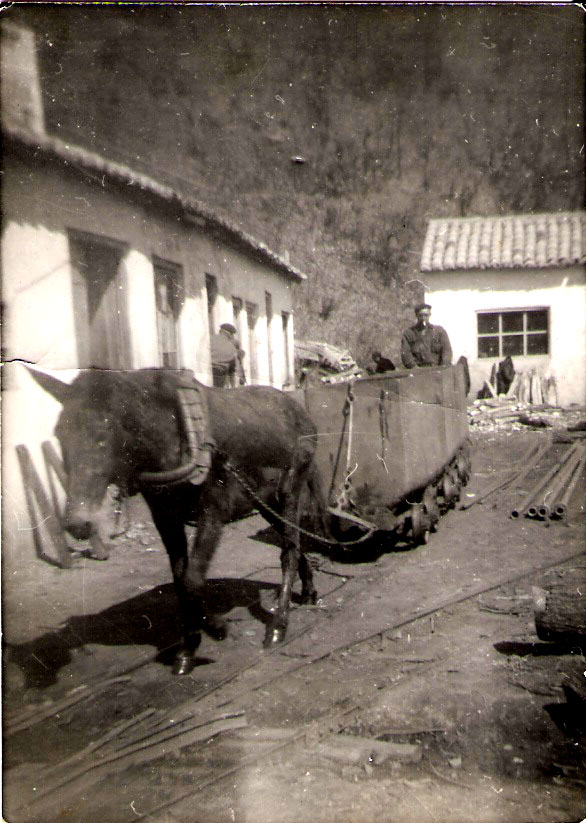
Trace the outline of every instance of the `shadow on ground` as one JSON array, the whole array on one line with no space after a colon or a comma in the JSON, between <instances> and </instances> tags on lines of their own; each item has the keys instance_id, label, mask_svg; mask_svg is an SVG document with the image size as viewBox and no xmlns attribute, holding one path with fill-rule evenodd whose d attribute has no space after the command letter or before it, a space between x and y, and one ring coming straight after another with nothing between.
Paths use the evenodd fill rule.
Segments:
<instances>
[{"instance_id":1,"label":"shadow on ground","mask_svg":"<svg viewBox=\"0 0 586 823\"><path fill-rule=\"evenodd\" d=\"M72 661L72 651L90 644L108 646L154 646L158 653L157 661L165 665L171 665L175 646L180 642L181 634L177 602L173 584L169 583L155 588L94 614L75 615L69 618L60 630L49 632L23 644L6 645L5 661L20 668L24 676L24 688L46 688L57 683L59 671ZM279 587L274 583L226 578L217 578L207 581L203 596L204 608L212 614L225 614L237 607L244 607L255 618L266 625L271 615L261 604L262 591L277 591ZM199 660L200 665L210 661Z\"/></svg>"}]
</instances>

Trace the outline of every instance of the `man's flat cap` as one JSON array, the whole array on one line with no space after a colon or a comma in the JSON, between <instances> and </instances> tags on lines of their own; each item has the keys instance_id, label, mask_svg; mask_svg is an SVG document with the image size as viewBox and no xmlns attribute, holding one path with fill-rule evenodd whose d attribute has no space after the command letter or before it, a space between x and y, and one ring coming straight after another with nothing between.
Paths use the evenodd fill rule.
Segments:
<instances>
[{"instance_id":1,"label":"man's flat cap","mask_svg":"<svg viewBox=\"0 0 586 823\"><path fill-rule=\"evenodd\" d=\"M432 309L431 305L426 303L422 303L415 306L414 311L417 314L423 310L427 310L431 311Z\"/></svg>"},{"instance_id":2,"label":"man's flat cap","mask_svg":"<svg viewBox=\"0 0 586 823\"><path fill-rule=\"evenodd\" d=\"M223 330L228 332L231 334L236 334L237 330L234 325L233 325L229 323L224 323L220 326L220 330Z\"/></svg>"}]
</instances>

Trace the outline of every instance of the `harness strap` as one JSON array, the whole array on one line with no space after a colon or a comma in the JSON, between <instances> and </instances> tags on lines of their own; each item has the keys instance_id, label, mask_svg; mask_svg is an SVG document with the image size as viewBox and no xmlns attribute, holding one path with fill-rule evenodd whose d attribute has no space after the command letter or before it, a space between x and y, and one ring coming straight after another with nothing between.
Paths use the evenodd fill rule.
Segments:
<instances>
[{"instance_id":1,"label":"harness strap","mask_svg":"<svg viewBox=\"0 0 586 823\"><path fill-rule=\"evenodd\" d=\"M195 380L193 373L187 370L176 371L178 403L188 448L188 463L171 470L156 472L141 472L138 478L140 485L172 486L188 482L194 485L201 485L207 477L211 466L215 443L209 434L208 427L207 401L202 388Z\"/></svg>"},{"instance_id":2,"label":"harness strap","mask_svg":"<svg viewBox=\"0 0 586 823\"><path fill-rule=\"evenodd\" d=\"M187 379L182 376L179 383L178 392L179 403L183 412L183 421L190 455L194 460L194 466L192 471L183 482L189 482L194 485L199 485L205 481L209 472L215 447L215 441L209 436L208 425L207 404L199 386L192 379Z\"/></svg>"}]
</instances>

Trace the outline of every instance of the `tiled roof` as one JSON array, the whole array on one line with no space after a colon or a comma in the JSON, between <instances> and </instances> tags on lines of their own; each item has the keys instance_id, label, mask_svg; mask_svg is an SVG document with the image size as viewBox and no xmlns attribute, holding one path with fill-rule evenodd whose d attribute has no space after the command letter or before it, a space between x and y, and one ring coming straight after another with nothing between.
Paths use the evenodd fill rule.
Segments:
<instances>
[{"instance_id":1,"label":"tiled roof","mask_svg":"<svg viewBox=\"0 0 586 823\"><path fill-rule=\"evenodd\" d=\"M421 259L422 272L485 269L494 269L564 267L586 262L586 212L559 212L558 213L517 215L489 217L434 219L429 222Z\"/></svg>"},{"instance_id":2,"label":"tiled roof","mask_svg":"<svg viewBox=\"0 0 586 823\"><path fill-rule=\"evenodd\" d=\"M267 246L221 216L214 212L205 204L123 164L111 161L98 154L53 136L32 133L4 125L2 130L4 143L4 153L10 143L15 144L34 157L54 158L69 167L84 171L97 172L111 181L130 186L145 192L163 202L174 206L188 218L202 228L222 235L239 247L254 252L257 257L269 263L280 272L298 280L306 280L307 276Z\"/></svg>"}]
</instances>

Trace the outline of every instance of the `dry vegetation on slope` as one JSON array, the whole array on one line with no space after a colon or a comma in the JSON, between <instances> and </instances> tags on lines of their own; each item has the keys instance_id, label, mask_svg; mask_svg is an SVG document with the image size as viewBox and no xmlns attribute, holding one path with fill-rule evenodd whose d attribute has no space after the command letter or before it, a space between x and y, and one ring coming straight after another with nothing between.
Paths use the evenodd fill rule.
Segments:
<instances>
[{"instance_id":1,"label":"dry vegetation on slope","mask_svg":"<svg viewBox=\"0 0 586 823\"><path fill-rule=\"evenodd\" d=\"M576 7L475 6L347 7L71 7L17 8L14 13L38 31L41 48L44 93L49 129L191 191L289 258L311 277L297 297L296 333L350 348L363 363L374 344L396 357L399 329L411 320L410 304L420 293L418 266L426 222L430 217L581 208L583 204L582 11Z\"/></svg>"}]
</instances>

